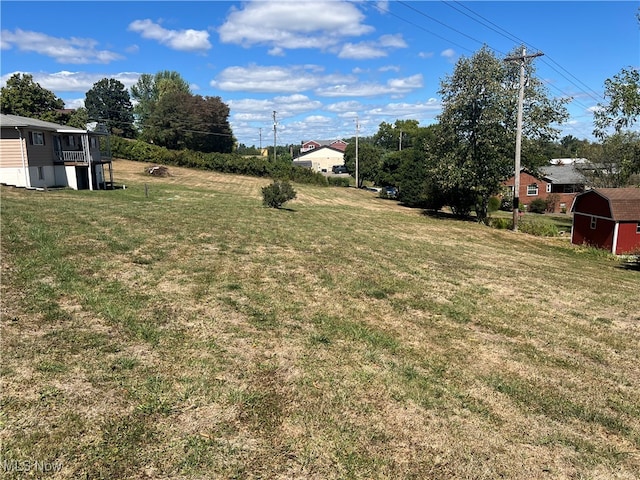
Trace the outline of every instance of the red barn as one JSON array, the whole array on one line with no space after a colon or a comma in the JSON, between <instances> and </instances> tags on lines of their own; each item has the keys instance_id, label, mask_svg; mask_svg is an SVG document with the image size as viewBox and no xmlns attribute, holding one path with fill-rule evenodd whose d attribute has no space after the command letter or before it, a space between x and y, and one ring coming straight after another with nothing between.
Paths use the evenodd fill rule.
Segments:
<instances>
[{"instance_id":1,"label":"red barn","mask_svg":"<svg viewBox=\"0 0 640 480\"><path fill-rule=\"evenodd\" d=\"M608 250L617 255L640 250L640 188L601 188L587 191L578 195L575 199L572 207L573 219L571 238L572 243L580 245L585 244Z\"/></svg>"}]
</instances>

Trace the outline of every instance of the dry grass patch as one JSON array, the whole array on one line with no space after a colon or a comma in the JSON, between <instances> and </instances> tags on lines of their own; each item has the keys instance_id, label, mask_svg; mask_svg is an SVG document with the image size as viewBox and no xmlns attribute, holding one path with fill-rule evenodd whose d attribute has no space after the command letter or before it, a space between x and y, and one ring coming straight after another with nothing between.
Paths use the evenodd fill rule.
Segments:
<instances>
[{"instance_id":1,"label":"dry grass patch","mask_svg":"<svg viewBox=\"0 0 640 480\"><path fill-rule=\"evenodd\" d=\"M635 478L640 473L640 430L638 272L621 269L611 257L572 247L563 239L542 239L467 223L429 217L355 189L296 186L299 195L288 212L261 207L259 190L269 181L171 167L169 178L146 177L143 164L117 160L114 176L127 190L91 192L58 191L36 192L2 187L2 412L0 430L3 459L61 461L64 466L57 478L500 478ZM7 478L21 478L17 472L4 472Z\"/></svg>"}]
</instances>

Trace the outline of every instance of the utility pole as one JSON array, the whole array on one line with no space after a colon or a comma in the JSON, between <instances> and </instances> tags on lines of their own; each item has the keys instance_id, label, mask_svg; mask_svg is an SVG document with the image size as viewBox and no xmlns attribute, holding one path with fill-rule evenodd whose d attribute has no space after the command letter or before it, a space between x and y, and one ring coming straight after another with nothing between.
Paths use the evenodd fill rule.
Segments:
<instances>
[{"instance_id":1,"label":"utility pole","mask_svg":"<svg viewBox=\"0 0 640 480\"><path fill-rule=\"evenodd\" d=\"M356 133L355 154L355 168L356 184L356 188L359 188L359 170L358 149L358 144L359 124L359 120L357 116L356 119Z\"/></svg>"},{"instance_id":2,"label":"utility pole","mask_svg":"<svg viewBox=\"0 0 640 480\"><path fill-rule=\"evenodd\" d=\"M260 126L259 131L259 139L260 151L262 155L262 129Z\"/></svg>"},{"instance_id":3,"label":"utility pole","mask_svg":"<svg viewBox=\"0 0 640 480\"><path fill-rule=\"evenodd\" d=\"M515 160L513 207L513 231L518 231L519 204L520 176L522 131L523 115L523 108L525 81L525 63L528 59L538 57L544 54L540 52L526 56L526 49L523 45L521 56L506 57L504 61L520 61L520 67L519 91L518 100L517 125L516 137Z\"/></svg>"},{"instance_id":4,"label":"utility pole","mask_svg":"<svg viewBox=\"0 0 640 480\"><path fill-rule=\"evenodd\" d=\"M274 141L274 164L276 161L277 155L276 148L277 128L276 113L278 112L274 111L273 112L273 121Z\"/></svg>"},{"instance_id":5,"label":"utility pole","mask_svg":"<svg viewBox=\"0 0 640 480\"><path fill-rule=\"evenodd\" d=\"M402 130L400 130L399 135L399 151L403 150L402 149L402 137L403 133Z\"/></svg>"}]
</instances>

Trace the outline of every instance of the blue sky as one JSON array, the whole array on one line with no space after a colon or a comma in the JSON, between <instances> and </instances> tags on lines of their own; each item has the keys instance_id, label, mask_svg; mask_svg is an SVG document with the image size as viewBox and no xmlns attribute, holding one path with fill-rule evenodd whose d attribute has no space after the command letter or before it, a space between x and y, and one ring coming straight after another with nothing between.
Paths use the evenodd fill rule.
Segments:
<instances>
[{"instance_id":1,"label":"blue sky","mask_svg":"<svg viewBox=\"0 0 640 480\"><path fill-rule=\"evenodd\" d=\"M86 91L103 78L116 78L129 88L141 74L175 69L191 85L194 94L221 97L231 108L230 122L237 140L247 145L273 145L273 111L277 111L278 144L299 143L304 140L353 137L358 117L361 135L373 135L381 122L415 118L424 126L434 123L442 108L438 91L441 79L452 73L457 59L470 56L486 43L501 58L524 42L528 52L542 51L545 55L536 59L537 76L544 81L551 96L572 97L569 122L562 128L562 134L591 139L593 109L602 99L604 82L625 67L640 67L640 28L636 16L640 2L482 1L462 2L406 1L261 1L39 2L1 1L1 84L16 72L31 73L36 81L64 100L68 109L82 105Z\"/></svg>"}]
</instances>

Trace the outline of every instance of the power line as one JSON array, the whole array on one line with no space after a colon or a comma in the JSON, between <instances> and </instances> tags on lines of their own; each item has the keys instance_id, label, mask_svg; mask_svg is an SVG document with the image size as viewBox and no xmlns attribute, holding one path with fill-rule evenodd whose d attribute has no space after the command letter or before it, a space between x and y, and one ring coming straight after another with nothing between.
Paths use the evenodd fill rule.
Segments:
<instances>
[{"instance_id":1,"label":"power line","mask_svg":"<svg viewBox=\"0 0 640 480\"><path fill-rule=\"evenodd\" d=\"M506 38L511 41L515 41L523 45L526 45L535 50L539 49L488 19L459 2L454 0L453 2L443 1L444 4L464 15L476 22ZM594 91L578 78L566 69L552 58L547 55L541 61L572 84L580 89L587 88L584 92L597 102L599 102L604 99L601 95ZM547 62L547 59L576 81L583 86L580 87L565 75ZM483 20L483 22L455 7L452 3L456 3L461 7Z\"/></svg>"}]
</instances>

